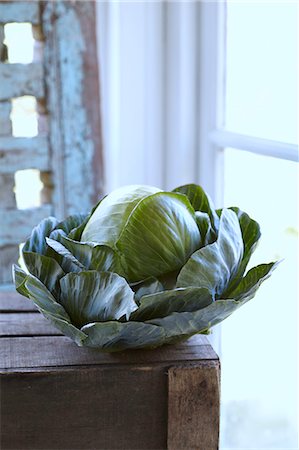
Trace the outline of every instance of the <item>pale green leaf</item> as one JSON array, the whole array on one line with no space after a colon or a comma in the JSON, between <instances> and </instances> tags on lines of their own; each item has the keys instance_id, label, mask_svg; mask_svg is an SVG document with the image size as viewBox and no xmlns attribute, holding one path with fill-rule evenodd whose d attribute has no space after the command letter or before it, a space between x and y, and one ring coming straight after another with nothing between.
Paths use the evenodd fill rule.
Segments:
<instances>
[{"instance_id":1,"label":"pale green leaf","mask_svg":"<svg viewBox=\"0 0 299 450\"><path fill-rule=\"evenodd\" d=\"M194 211L186 197L180 194L160 192L147 197L140 201L131 214L124 228L116 245L122 256L121 262L126 271L129 281L133 282L145 279L149 277L157 277L180 268L200 245L201 237L194 216Z\"/></svg>"},{"instance_id":2,"label":"pale green leaf","mask_svg":"<svg viewBox=\"0 0 299 450\"><path fill-rule=\"evenodd\" d=\"M104 198L91 216L81 236L81 241L86 242L94 242L113 247L120 235L132 211L141 199L161 190L157 188L149 186L137 185L133 185L117 189Z\"/></svg>"}]
</instances>

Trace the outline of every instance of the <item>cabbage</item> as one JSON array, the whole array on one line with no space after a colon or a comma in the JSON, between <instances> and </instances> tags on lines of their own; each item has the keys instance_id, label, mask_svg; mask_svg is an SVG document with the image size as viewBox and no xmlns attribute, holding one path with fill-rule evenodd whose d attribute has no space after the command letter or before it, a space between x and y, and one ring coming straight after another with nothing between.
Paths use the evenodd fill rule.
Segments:
<instances>
[{"instance_id":1,"label":"cabbage","mask_svg":"<svg viewBox=\"0 0 299 450\"><path fill-rule=\"evenodd\" d=\"M47 218L34 228L22 250L26 271L15 265L13 269L16 290L33 301L41 313L63 333L72 339L80 346L94 347L109 352L133 348L151 348L180 341L198 333L208 333L211 327L225 319L235 310L252 298L263 281L269 277L276 266L276 262L258 265L246 272L246 267L260 237L259 225L244 212L235 207L216 211L209 197L199 185L192 184L179 187L169 193L154 187L138 185L128 186L115 190L96 205L89 215L79 214L73 215L60 222L52 217Z\"/></svg>"}]
</instances>

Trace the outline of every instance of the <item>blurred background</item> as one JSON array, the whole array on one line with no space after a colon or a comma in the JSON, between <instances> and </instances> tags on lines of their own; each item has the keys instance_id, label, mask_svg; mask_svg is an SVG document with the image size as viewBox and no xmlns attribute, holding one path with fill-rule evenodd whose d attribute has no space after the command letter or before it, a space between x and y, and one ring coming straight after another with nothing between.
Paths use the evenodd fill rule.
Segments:
<instances>
[{"instance_id":1,"label":"blurred background","mask_svg":"<svg viewBox=\"0 0 299 450\"><path fill-rule=\"evenodd\" d=\"M273 277L262 286L255 299L214 330L211 341L222 358L222 376L221 449L298 449L298 146L298 5L297 1L135 2L39 2L0 2L0 181L1 221L0 240L2 289L11 288L10 264L18 259L19 243L24 241L33 226L46 215L64 216L75 211L86 211L103 194L125 184L151 184L166 189L193 182L201 184L210 194L217 206L238 206L261 224L262 238L250 265L283 259Z\"/></svg>"}]
</instances>

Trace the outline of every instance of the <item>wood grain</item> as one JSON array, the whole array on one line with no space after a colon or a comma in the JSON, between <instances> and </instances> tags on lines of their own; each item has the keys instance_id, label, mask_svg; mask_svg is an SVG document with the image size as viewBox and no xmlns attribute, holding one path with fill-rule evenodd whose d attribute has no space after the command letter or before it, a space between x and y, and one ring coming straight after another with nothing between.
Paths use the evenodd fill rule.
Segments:
<instances>
[{"instance_id":1,"label":"wood grain","mask_svg":"<svg viewBox=\"0 0 299 450\"><path fill-rule=\"evenodd\" d=\"M0 245L3 246L11 244L16 244L25 241L31 233L33 227L37 225L40 221L46 217L50 216L52 213L52 205L43 205L40 207L21 210L10 210L8 215L5 210L0 210L0 214L2 218L2 221L0 233Z\"/></svg>"},{"instance_id":2,"label":"wood grain","mask_svg":"<svg viewBox=\"0 0 299 450\"><path fill-rule=\"evenodd\" d=\"M1 330L9 329L14 336L0 338L1 424L1 448L8 450L74 450L78 449L95 450L117 449L126 450L161 449L178 450L182 449L214 450L218 448L219 409L219 367L218 358L210 345L206 336L197 335L180 344L162 347L154 350L138 350L107 354L91 349L78 347L69 339L63 336L36 336L40 332L51 333L49 325L39 313L14 312L2 314ZM31 337L21 337L16 335L26 330L35 335ZM21 297L13 293L10 299L18 304Z\"/></svg>"},{"instance_id":3,"label":"wood grain","mask_svg":"<svg viewBox=\"0 0 299 450\"><path fill-rule=\"evenodd\" d=\"M57 330L43 315L38 312L31 313L8 313L0 314L0 336L12 337L15 336L42 336L61 335L62 333Z\"/></svg>"},{"instance_id":4,"label":"wood grain","mask_svg":"<svg viewBox=\"0 0 299 450\"><path fill-rule=\"evenodd\" d=\"M12 290L13 291L0 291L0 313L7 312L33 312L38 310L35 305L32 301L25 297Z\"/></svg>"},{"instance_id":5,"label":"wood grain","mask_svg":"<svg viewBox=\"0 0 299 450\"><path fill-rule=\"evenodd\" d=\"M37 169L43 171L49 170L50 161L49 163L48 138L42 136L32 138L0 137L0 174L14 174L17 170L28 169Z\"/></svg>"},{"instance_id":6,"label":"wood grain","mask_svg":"<svg viewBox=\"0 0 299 450\"><path fill-rule=\"evenodd\" d=\"M16 263L18 259L19 255L19 249L18 245L6 245L2 247L0 247L0 284L7 284L11 283L12 275L12 263L14 262ZM1 236L1 231L0 234Z\"/></svg>"},{"instance_id":7,"label":"wood grain","mask_svg":"<svg viewBox=\"0 0 299 450\"><path fill-rule=\"evenodd\" d=\"M2 1L0 4L0 23L17 22L30 22L36 24L39 22L39 2L31 1L30 2L26 1Z\"/></svg>"},{"instance_id":8,"label":"wood grain","mask_svg":"<svg viewBox=\"0 0 299 450\"><path fill-rule=\"evenodd\" d=\"M14 208L16 207L16 203L14 190L15 184L14 175L12 174L0 174L0 204L2 208L6 208L9 209Z\"/></svg>"},{"instance_id":9,"label":"wood grain","mask_svg":"<svg viewBox=\"0 0 299 450\"><path fill-rule=\"evenodd\" d=\"M170 368L168 374L168 450L183 450L187 449L206 450L218 450L219 430L220 388L219 362L215 361L197 363L195 367L182 366Z\"/></svg>"},{"instance_id":10,"label":"wood grain","mask_svg":"<svg viewBox=\"0 0 299 450\"><path fill-rule=\"evenodd\" d=\"M167 429L167 371L165 364L155 367L117 366L109 367L83 368L79 370L8 374L1 376L2 390L1 408L2 414L2 449L29 450L73 450L78 449L103 450L166 449Z\"/></svg>"},{"instance_id":11,"label":"wood grain","mask_svg":"<svg viewBox=\"0 0 299 450\"><path fill-rule=\"evenodd\" d=\"M54 1L43 2L43 30L45 38L44 57L47 92L47 106L49 114L49 123L51 150L51 167L55 177L55 187L53 193L53 200L55 207L55 215L61 217L81 211L88 211L101 194L103 180L101 131L99 107L100 103L98 70L96 56L95 13L95 2L66 1L52 2Z\"/></svg>"},{"instance_id":12,"label":"wood grain","mask_svg":"<svg viewBox=\"0 0 299 450\"><path fill-rule=\"evenodd\" d=\"M155 350L132 350L124 352L110 353L103 353L91 348L79 347L67 337L61 336L38 337L0 338L0 369L7 370L11 370L23 368L31 369L49 367L63 367L89 365L103 365L110 364L114 365L129 364L154 364L164 362L184 361L191 362L195 362L199 360L210 360L217 359L217 356L208 342L207 338L203 336L198 336L189 340L183 344L168 346L164 346Z\"/></svg>"},{"instance_id":13,"label":"wood grain","mask_svg":"<svg viewBox=\"0 0 299 450\"><path fill-rule=\"evenodd\" d=\"M0 102L0 135L10 135L12 131L12 126L10 118L11 107L11 103L7 101L3 101L5 102Z\"/></svg>"},{"instance_id":14,"label":"wood grain","mask_svg":"<svg viewBox=\"0 0 299 450\"><path fill-rule=\"evenodd\" d=\"M19 63L9 64L0 63L0 77L1 81L0 96L0 100L8 100L14 97L18 97L26 95L32 95L39 99L44 97L43 66L41 63L20 64Z\"/></svg>"}]
</instances>

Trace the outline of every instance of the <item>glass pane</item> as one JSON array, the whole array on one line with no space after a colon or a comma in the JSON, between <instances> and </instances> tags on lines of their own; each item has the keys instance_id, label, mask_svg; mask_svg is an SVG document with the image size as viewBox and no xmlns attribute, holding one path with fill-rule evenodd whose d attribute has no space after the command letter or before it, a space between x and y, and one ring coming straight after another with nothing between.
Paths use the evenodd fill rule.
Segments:
<instances>
[{"instance_id":1,"label":"glass pane","mask_svg":"<svg viewBox=\"0 0 299 450\"><path fill-rule=\"evenodd\" d=\"M297 126L298 122L297 94L298 80L298 47L297 2L239 2L227 1L227 74L226 97L226 127L233 131L244 134L292 143L296 143L298 136Z\"/></svg>"},{"instance_id":2,"label":"glass pane","mask_svg":"<svg viewBox=\"0 0 299 450\"><path fill-rule=\"evenodd\" d=\"M40 171L33 169L28 169L26 170L20 170L15 173L15 193L17 208L20 209L24 209L37 207L41 205L41 191L43 187L43 184L40 179Z\"/></svg>"},{"instance_id":3,"label":"glass pane","mask_svg":"<svg viewBox=\"0 0 299 450\"><path fill-rule=\"evenodd\" d=\"M226 206L238 206L260 223L262 234L260 243L252 259L251 266L275 260L283 260L270 279L263 284L255 298L222 323L222 420L221 441L223 449L297 449L297 384L298 378L297 357L298 245L298 165L292 162L256 155L238 150L225 149L225 179L224 190Z\"/></svg>"},{"instance_id":4,"label":"glass pane","mask_svg":"<svg viewBox=\"0 0 299 450\"><path fill-rule=\"evenodd\" d=\"M37 103L36 98L32 96L23 96L12 99L12 108L10 116L12 124L12 135L15 137L32 137L37 136L38 132L38 126Z\"/></svg>"},{"instance_id":5,"label":"glass pane","mask_svg":"<svg viewBox=\"0 0 299 450\"><path fill-rule=\"evenodd\" d=\"M28 23L9 23L4 26L5 32L5 39L4 43L7 45L8 51L8 63L22 63L24 64L33 62L34 46L34 40L32 32L32 25Z\"/></svg>"}]
</instances>

